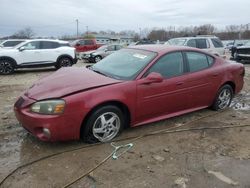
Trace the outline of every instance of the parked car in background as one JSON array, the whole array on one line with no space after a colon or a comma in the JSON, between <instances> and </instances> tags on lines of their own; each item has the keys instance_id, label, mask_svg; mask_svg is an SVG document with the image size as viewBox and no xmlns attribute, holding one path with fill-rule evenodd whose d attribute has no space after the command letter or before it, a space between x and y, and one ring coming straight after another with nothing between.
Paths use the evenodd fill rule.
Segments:
<instances>
[{"instance_id":1,"label":"parked car in background","mask_svg":"<svg viewBox=\"0 0 250 188\"><path fill-rule=\"evenodd\" d=\"M235 53L237 48L241 46L246 46L244 45L250 41L250 40L234 40L233 45L231 48L231 56L233 60L235 57Z\"/></svg>"},{"instance_id":2,"label":"parked car in background","mask_svg":"<svg viewBox=\"0 0 250 188\"><path fill-rule=\"evenodd\" d=\"M250 41L246 42L243 46L239 46L234 49L234 51L233 58L238 62L240 62L242 60L249 61L250 59Z\"/></svg>"},{"instance_id":3,"label":"parked car in background","mask_svg":"<svg viewBox=\"0 0 250 188\"><path fill-rule=\"evenodd\" d=\"M228 61L196 48L180 47L168 47L164 45L142 45L122 49L110 55L99 62L87 68L80 68L74 67L66 69L61 69L54 73L37 81L18 99L14 106L15 115L22 126L32 134L41 140L46 141L72 140L81 138L87 142L106 142L115 138L126 127L133 127L176 116L201 109L211 107L215 110L222 110L229 106L234 95L240 92L243 86L243 82L245 71L243 64Z\"/></svg>"},{"instance_id":4,"label":"parked car in background","mask_svg":"<svg viewBox=\"0 0 250 188\"><path fill-rule=\"evenodd\" d=\"M195 37L188 37L174 38L169 40L164 44L168 45L185 46L186 46L198 48L206 51L218 56L225 57L225 50L223 45L221 41L218 37L206 35L206 36L199 35Z\"/></svg>"},{"instance_id":5,"label":"parked car in background","mask_svg":"<svg viewBox=\"0 0 250 188\"><path fill-rule=\"evenodd\" d=\"M23 39L9 39L7 40L6 40L0 43L0 48L12 48L23 42L25 42L25 40Z\"/></svg>"},{"instance_id":6,"label":"parked car in background","mask_svg":"<svg viewBox=\"0 0 250 188\"><path fill-rule=\"evenodd\" d=\"M36 39L32 40L28 40L10 49L0 50L0 74L9 74L13 73L15 69L21 68L38 67L54 66L57 68L71 66L76 63L75 49L69 46L68 42L57 40Z\"/></svg>"},{"instance_id":7,"label":"parked car in background","mask_svg":"<svg viewBox=\"0 0 250 188\"><path fill-rule=\"evenodd\" d=\"M156 44L156 42L146 39L141 40L130 44L129 45L129 46L142 45Z\"/></svg>"},{"instance_id":8,"label":"parked car in background","mask_svg":"<svg viewBox=\"0 0 250 188\"><path fill-rule=\"evenodd\" d=\"M94 51L85 52L81 54L81 59L83 59L89 62L94 63L98 62L99 61L109 55L118 50L122 49L123 47L122 45L118 44L109 44L111 45L105 45L100 47L96 50Z\"/></svg>"},{"instance_id":9,"label":"parked car in background","mask_svg":"<svg viewBox=\"0 0 250 188\"><path fill-rule=\"evenodd\" d=\"M82 52L90 51L98 49L101 45L102 47L102 44L97 44L95 39L80 39L73 41L71 44L76 50L77 53Z\"/></svg>"}]
</instances>

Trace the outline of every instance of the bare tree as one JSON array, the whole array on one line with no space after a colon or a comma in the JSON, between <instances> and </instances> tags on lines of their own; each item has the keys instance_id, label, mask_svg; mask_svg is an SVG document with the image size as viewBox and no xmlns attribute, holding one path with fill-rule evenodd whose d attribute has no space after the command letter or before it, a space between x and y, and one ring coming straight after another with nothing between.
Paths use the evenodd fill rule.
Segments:
<instances>
[{"instance_id":1,"label":"bare tree","mask_svg":"<svg viewBox=\"0 0 250 188\"><path fill-rule=\"evenodd\" d=\"M14 33L13 37L16 38L24 39L28 39L32 38L35 34L33 30L29 27L27 27L23 29L18 31L15 33Z\"/></svg>"}]
</instances>

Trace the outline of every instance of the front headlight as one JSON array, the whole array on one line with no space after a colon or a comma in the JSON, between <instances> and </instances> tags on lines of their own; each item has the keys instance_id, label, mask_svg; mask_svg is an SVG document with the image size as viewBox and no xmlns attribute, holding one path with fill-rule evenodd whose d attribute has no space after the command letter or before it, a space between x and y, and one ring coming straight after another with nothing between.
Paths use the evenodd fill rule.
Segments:
<instances>
[{"instance_id":1,"label":"front headlight","mask_svg":"<svg viewBox=\"0 0 250 188\"><path fill-rule=\"evenodd\" d=\"M35 113L44 114L53 115L62 114L64 111L65 105L65 101L63 100L45 100L47 101L42 101L34 103L30 108L31 111Z\"/></svg>"}]
</instances>

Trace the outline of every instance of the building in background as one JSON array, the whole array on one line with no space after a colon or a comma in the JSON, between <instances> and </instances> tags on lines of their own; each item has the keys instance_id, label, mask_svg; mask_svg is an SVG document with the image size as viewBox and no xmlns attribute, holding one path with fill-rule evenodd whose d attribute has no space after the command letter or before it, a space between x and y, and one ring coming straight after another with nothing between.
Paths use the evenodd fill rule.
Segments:
<instances>
[{"instance_id":1,"label":"building in background","mask_svg":"<svg viewBox=\"0 0 250 188\"><path fill-rule=\"evenodd\" d=\"M129 44L133 42L133 37L131 36L119 35L103 34L94 34L95 40L96 38L97 43L106 44L112 43Z\"/></svg>"}]
</instances>

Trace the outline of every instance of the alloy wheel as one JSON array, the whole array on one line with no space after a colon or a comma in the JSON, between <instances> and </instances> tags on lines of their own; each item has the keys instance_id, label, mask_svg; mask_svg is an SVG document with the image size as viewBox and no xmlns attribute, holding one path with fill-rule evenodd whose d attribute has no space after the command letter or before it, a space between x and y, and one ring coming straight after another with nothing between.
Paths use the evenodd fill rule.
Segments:
<instances>
[{"instance_id":1,"label":"alloy wheel","mask_svg":"<svg viewBox=\"0 0 250 188\"><path fill-rule=\"evenodd\" d=\"M231 101L232 95L231 91L227 88L223 89L219 95L218 100L218 105L219 109L225 109L228 105L229 107L229 105Z\"/></svg>"},{"instance_id":2,"label":"alloy wheel","mask_svg":"<svg viewBox=\"0 0 250 188\"><path fill-rule=\"evenodd\" d=\"M120 129L121 123L121 121L118 115L112 112L107 112L102 114L94 121L93 129L92 129L94 137L98 139L101 142L106 142L112 140L118 133Z\"/></svg>"}]
</instances>

